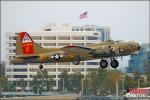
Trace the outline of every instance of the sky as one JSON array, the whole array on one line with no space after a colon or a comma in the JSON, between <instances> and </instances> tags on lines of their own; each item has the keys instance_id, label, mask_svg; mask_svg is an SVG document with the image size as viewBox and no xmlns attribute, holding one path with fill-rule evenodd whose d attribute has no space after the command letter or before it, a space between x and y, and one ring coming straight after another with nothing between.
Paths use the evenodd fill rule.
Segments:
<instances>
[{"instance_id":1,"label":"sky","mask_svg":"<svg viewBox=\"0 0 150 100\"><path fill-rule=\"evenodd\" d=\"M103 26L110 26L111 28L111 38L114 40L135 41L140 43L140 44L149 42L149 1L20 1L2 1L1 4L1 32L1 39L1 47L2 51L1 52L2 56L2 60L5 60L5 33L8 32L30 31L37 31L41 30L43 26L49 23L56 23L56 25L60 25L64 23L68 23L71 25L86 25L84 24ZM88 19L82 19L84 20L79 19L79 15L87 10L88 14Z\"/></svg>"}]
</instances>

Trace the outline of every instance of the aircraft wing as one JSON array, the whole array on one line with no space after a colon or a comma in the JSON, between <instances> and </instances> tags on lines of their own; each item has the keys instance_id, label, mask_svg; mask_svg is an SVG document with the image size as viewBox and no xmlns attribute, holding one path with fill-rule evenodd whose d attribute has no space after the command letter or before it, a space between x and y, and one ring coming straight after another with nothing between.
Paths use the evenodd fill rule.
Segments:
<instances>
[{"instance_id":1,"label":"aircraft wing","mask_svg":"<svg viewBox=\"0 0 150 100\"><path fill-rule=\"evenodd\" d=\"M80 55L85 56L83 55L89 56L95 58L105 58L109 56L110 56L110 51L106 49L105 51L104 49L98 50L94 49L85 47L73 46L68 46L61 48L61 49L66 52Z\"/></svg>"},{"instance_id":2,"label":"aircraft wing","mask_svg":"<svg viewBox=\"0 0 150 100\"><path fill-rule=\"evenodd\" d=\"M63 50L72 53L70 52L75 53L76 53L80 55L82 55L86 54L90 56L91 57L92 56L94 58L106 58L112 56L112 53L109 48L103 49L103 48L98 50L93 48L86 47L72 46L67 46L61 49L63 49Z\"/></svg>"},{"instance_id":3,"label":"aircraft wing","mask_svg":"<svg viewBox=\"0 0 150 100\"><path fill-rule=\"evenodd\" d=\"M84 47L74 46L67 46L60 49L66 52L75 53L89 53L93 51L93 49Z\"/></svg>"}]
</instances>

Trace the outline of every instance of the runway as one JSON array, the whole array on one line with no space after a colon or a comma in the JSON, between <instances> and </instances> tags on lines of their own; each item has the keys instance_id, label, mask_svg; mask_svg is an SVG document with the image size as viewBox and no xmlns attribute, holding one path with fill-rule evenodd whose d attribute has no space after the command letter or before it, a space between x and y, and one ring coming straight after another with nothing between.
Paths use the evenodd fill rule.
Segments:
<instances>
[{"instance_id":1,"label":"runway","mask_svg":"<svg viewBox=\"0 0 150 100\"><path fill-rule=\"evenodd\" d=\"M76 100L77 98L78 96L79 98L79 95L69 96L65 96L62 95L58 96L34 96L30 97L32 96L26 97L18 97L4 98L0 100Z\"/></svg>"}]
</instances>

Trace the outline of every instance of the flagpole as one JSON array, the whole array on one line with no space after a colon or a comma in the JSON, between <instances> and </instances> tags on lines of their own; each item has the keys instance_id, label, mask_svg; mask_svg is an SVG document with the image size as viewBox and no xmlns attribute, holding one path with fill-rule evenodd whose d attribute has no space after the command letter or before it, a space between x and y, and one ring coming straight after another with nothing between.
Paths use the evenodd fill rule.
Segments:
<instances>
[{"instance_id":1,"label":"flagpole","mask_svg":"<svg viewBox=\"0 0 150 100\"><path fill-rule=\"evenodd\" d=\"M89 22L89 17L88 19L89 15L88 17L88 11L87 13L87 17L86 22L88 26Z\"/></svg>"},{"instance_id":2,"label":"flagpole","mask_svg":"<svg viewBox=\"0 0 150 100\"><path fill-rule=\"evenodd\" d=\"M86 21L87 25L89 25L89 22L88 15Z\"/></svg>"}]
</instances>

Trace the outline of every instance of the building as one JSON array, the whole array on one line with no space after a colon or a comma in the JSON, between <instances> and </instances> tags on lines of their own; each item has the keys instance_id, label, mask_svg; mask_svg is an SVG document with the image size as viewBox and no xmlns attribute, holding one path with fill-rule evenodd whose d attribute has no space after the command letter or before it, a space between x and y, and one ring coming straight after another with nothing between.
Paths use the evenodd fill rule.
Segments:
<instances>
[{"instance_id":1,"label":"building","mask_svg":"<svg viewBox=\"0 0 150 100\"><path fill-rule=\"evenodd\" d=\"M109 40L110 38L110 28L108 27L101 27L93 25L81 26L71 26L64 24L66 25L61 26L57 26L53 24L49 24L48 26L44 27L42 31L36 32L28 32L31 36L34 41L39 45L43 47L50 48L54 48L68 46L68 45L85 46L89 44L98 43L102 41ZM31 82L33 75L36 75L36 72L38 69L39 64L16 65L12 65L10 64L10 60L14 58L15 54L16 44L16 38L17 32L7 32L6 37L6 75L9 81L10 81L15 85L19 86L20 82L20 79L23 78L26 82L28 85L30 80ZM85 61L80 63L80 65L73 65L73 64L69 62L63 63L53 63L43 64L45 69L48 71L49 75L52 75L54 80L55 80L54 85L55 85L54 89L58 89L58 85L60 81L59 76L63 70L67 70L69 74L77 71L81 72L81 74L85 76L89 73L88 72L99 67L99 60L96 60L92 61Z\"/></svg>"},{"instance_id":2,"label":"building","mask_svg":"<svg viewBox=\"0 0 150 100\"><path fill-rule=\"evenodd\" d=\"M131 57L129 61L129 65L127 69L127 72L132 73L136 72L137 71L143 74L145 73L147 68L146 69L145 62L146 64L149 60L150 58L149 51L150 53L149 48L149 44L147 43L148 44L143 44L142 43L141 48L138 54L135 54L131 55Z\"/></svg>"}]
</instances>

